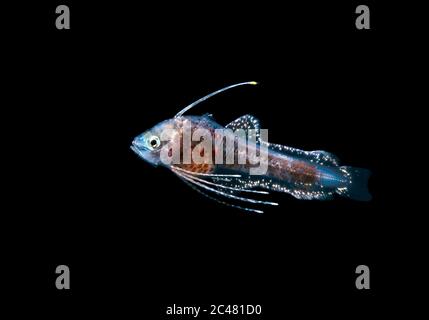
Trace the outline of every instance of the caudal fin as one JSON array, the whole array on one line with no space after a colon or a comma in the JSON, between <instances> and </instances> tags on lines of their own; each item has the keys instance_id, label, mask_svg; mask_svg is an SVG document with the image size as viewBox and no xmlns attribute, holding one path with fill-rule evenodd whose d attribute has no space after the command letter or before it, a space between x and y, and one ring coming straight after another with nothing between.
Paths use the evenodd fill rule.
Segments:
<instances>
[{"instance_id":1,"label":"caudal fin","mask_svg":"<svg viewBox=\"0 0 429 320\"><path fill-rule=\"evenodd\" d=\"M337 193L354 200L363 201L371 201L372 197L368 190L368 180L371 174L369 170L361 168L350 167L346 166L343 166L339 168L344 174L348 181L343 187L337 188Z\"/></svg>"}]
</instances>

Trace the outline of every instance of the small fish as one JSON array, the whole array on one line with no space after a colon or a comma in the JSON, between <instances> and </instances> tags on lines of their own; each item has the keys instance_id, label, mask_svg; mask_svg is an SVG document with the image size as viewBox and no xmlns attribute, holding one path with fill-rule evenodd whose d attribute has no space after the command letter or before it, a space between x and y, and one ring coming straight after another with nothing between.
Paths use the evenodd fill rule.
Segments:
<instances>
[{"instance_id":1,"label":"small fish","mask_svg":"<svg viewBox=\"0 0 429 320\"><path fill-rule=\"evenodd\" d=\"M196 105L224 91L243 85L255 85L257 82L243 82L226 87L211 93L182 109L174 118L163 121L138 136L133 140L131 148L138 156L155 166L161 165L168 168L188 185L207 197L223 204L248 211L262 213L263 211L253 206L270 205L278 205L278 203L262 200L260 195L270 194L267 190L288 193L298 199L312 200L310 199L324 200L333 199L335 194L361 201L368 201L372 198L366 186L371 172L365 169L339 165L338 159L332 154L325 151L305 151L277 144L273 144L262 139L260 123L252 114L242 116L223 127L214 120L212 115L207 114L200 116L184 116L185 113ZM233 138L233 162L227 162L224 153L219 157L220 161L213 161L213 154L227 151L224 144L211 144L209 149L207 145L200 147L203 139L217 141L220 130L225 130L225 138ZM210 133L199 141L189 140L191 158L185 161L185 142L186 128L189 128L191 136L199 130ZM256 165L247 154L259 154L261 162L263 159L266 164L264 174L251 174ZM243 150L247 153L243 162L238 163L237 159ZM177 162L165 162L165 154L171 160L174 152ZM234 134L242 129L247 135L243 137ZM240 151L237 146L242 142L246 147ZM196 154L200 159L195 161Z\"/></svg>"}]
</instances>

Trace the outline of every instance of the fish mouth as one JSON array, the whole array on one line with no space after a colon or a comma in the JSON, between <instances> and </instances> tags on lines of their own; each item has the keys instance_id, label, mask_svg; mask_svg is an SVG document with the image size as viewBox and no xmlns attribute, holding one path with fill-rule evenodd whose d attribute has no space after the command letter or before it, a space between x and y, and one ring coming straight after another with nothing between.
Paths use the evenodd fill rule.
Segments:
<instances>
[{"instance_id":1,"label":"fish mouth","mask_svg":"<svg viewBox=\"0 0 429 320\"><path fill-rule=\"evenodd\" d=\"M132 150L139 156L144 159L144 156L142 151L138 148L137 148L135 143L133 142L134 143L130 146L131 150Z\"/></svg>"},{"instance_id":2,"label":"fish mouth","mask_svg":"<svg viewBox=\"0 0 429 320\"><path fill-rule=\"evenodd\" d=\"M153 166L157 166L156 159L151 156L147 151L146 149L140 150L142 149L138 148L138 144L134 143L130 146L131 150L135 152L140 158L153 165Z\"/></svg>"}]
</instances>

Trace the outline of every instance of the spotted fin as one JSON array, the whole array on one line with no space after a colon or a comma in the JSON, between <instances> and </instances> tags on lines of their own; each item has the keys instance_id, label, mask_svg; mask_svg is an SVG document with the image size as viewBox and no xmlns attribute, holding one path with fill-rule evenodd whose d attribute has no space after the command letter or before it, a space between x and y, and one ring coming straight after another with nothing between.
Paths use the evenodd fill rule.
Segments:
<instances>
[{"instance_id":1,"label":"spotted fin","mask_svg":"<svg viewBox=\"0 0 429 320\"><path fill-rule=\"evenodd\" d=\"M260 129L260 123L258 119L251 115L246 114L242 116L231 122L225 126L226 128L234 130L241 129Z\"/></svg>"},{"instance_id":2,"label":"spotted fin","mask_svg":"<svg viewBox=\"0 0 429 320\"><path fill-rule=\"evenodd\" d=\"M263 142L267 144L270 149L280 153L284 155L298 158L309 161L309 162L327 166L338 166L339 162L338 158L334 155L328 152L320 150L312 151L306 151L290 147L271 143Z\"/></svg>"},{"instance_id":3,"label":"spotted fin","mask_svg":"<svg viewBox=\"0 0 429 320\"><path fill-rule=\"evenodd\" d=\"M336 189L331 189L323 188L319 185L307 186L301 186L293 185L286 181L280 181L264 177L254 176L247 175L249 176L235 177L212 177L215 182L219 184L246 189L252 189L254 188L287 193L298 199L305 200L328 200L332 199Z\"/></svg>"},{"instance_id":4,"label":"spotted fin","mask_svg":"<svg viewBox=\"0 0 429 320\"><path fill-rule=\"evenodd\" d=\"M324 151L318 150L316 151L311 151L310 154L314 156L314 159L316 163L323 165L338 166L339 164L339 160L336 156L331 153Z\"/></svg>"},{"instance_id":5,"label":"spotted fin","mask_svg":"<svg viewBox=\"0 0 429 320\"><path fill-rule=\"evenodd\" d=\"M260 143L260 121L255 117L251 115L244 115L226 125L225 128L234 130L242 129L246 131L250 129L255 130L256 138L256 142Z\"/></svg>"}]
</instances>

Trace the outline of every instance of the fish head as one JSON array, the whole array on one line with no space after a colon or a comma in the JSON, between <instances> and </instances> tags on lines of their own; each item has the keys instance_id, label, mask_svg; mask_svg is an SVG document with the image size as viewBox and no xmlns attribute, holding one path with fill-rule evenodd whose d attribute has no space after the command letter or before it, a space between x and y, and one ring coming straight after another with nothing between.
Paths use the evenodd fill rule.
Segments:
<instances>
[{"instance_id":1,"label":"fish head","mask_svg":"<svg viewBox=\"0 0 429 320\"><path fill-rule=\"evenodd\" d=\"M177 130L178 126L175 119L170 119L161 122L156 125L150 129L135 137L132 143L131 148L136 154L144 160L155 166L161 165L163 164L161 154L161 150L173 139L173 135L177 134Z\"/></svg>"}]
</instances>

